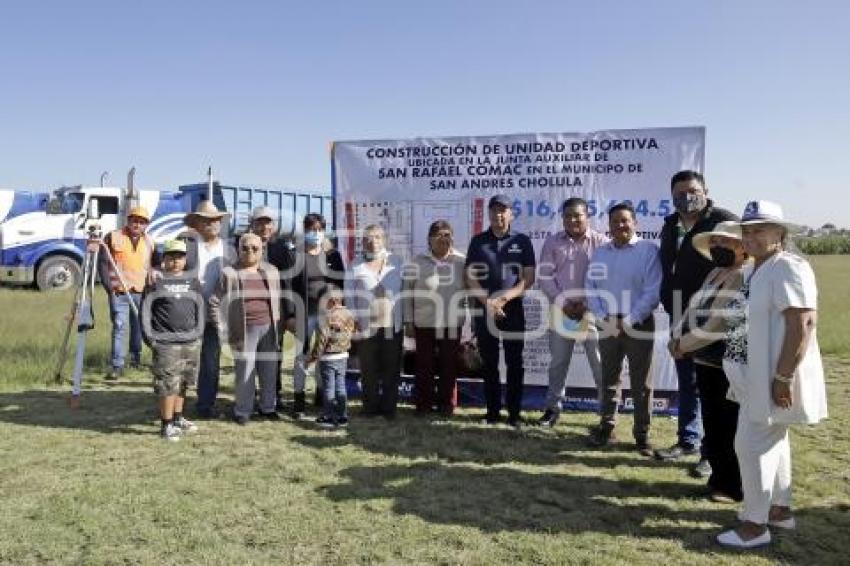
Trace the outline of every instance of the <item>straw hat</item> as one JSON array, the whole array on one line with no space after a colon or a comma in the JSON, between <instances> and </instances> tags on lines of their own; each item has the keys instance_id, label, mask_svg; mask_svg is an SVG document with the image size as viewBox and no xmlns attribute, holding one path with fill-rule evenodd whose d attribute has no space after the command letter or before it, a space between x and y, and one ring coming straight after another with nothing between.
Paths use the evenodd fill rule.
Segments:
<instances>
[{"instance_id":1,"label":"straw hat","mask_svg":"<svg viewBox=\"0 0 850 566\"><path fill-rule=\"evenodd\" d=\"M709 250L710 246L710 240L712 236L720 236L735 239L741 241L742 235L740 224L734 221L719 222L710 232L703 232L695 235L692 240L692 244L695 250L707 259L711 259L711 255Z\"/></svg>"},{"instance_id":2,"label":"straw hat","mask_svg":"<svg viewBox=\"0 0 850 566\"><path fill-rule=\"evenodd\" d=\"M210 200L202 200L197 204L195 211L184 216L184 223L188 225L197 217L220 220L224 217L229 215L229 213L219 211L215 205Z\"/></svg>"}]
</instances>

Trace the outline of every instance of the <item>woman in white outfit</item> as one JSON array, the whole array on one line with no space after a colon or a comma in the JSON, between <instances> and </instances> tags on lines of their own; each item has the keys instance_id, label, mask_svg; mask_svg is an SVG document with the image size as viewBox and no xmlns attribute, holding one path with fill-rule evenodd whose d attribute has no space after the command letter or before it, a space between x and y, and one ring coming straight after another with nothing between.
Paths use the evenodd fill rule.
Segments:
<instances>
[{"instance_id":1,"label":"woman in white outfit","mask_svg":"<svg viewBox=\"0 0 850 566\"><path fill-rule=\"evenodd\" d=\"M744 283L739 298L730 302L724 370L729 379L731 392L740 405L735 447L740 467L744 499L738 528L721 533L716 539L721 545L749 548L771 543L770 528L794 529L795 521L791 511L791 453L788 428L792 424L815 424L827 416L824 374L815 332L817 315L817 290L813 270L805 259L786 250L787 226L779 205L766 201L753 201L746 206L741 223L744 249L755 261L744 269Z\"/></svg>"}]
</instances>

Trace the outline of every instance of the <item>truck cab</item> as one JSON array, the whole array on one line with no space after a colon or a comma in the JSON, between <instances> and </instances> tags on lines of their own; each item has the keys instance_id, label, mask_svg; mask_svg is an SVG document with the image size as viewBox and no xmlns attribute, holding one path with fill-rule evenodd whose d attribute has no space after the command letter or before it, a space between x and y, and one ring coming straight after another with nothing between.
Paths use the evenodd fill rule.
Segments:
<instances>
[{"instance_id":1,"label":"truck cab","mask_svg":"<svg viewBox=\"0 0 850 566\"><path fill-rule=\"evenodd\" d=\"M126 197L122 188L72 186L58 189L47 203L45 209L16 216L5 221L0 227L0 282L26 285L34 283L41 290L63 290L79 284L86 241L92 231L104 235L122 226ZM157 242L172 236L183 229L182 218L185 213L178 194L148 190L139 192L139 202L153 214L148 232ZM90 217L89 212L96 208L98 217ZM97 201L97 207L90 206L91 201Z\"/></svg>"},{"instance_id":2,"label":"truck cab","mask_svg":"<svg viewBox=\"0 0 850 566\"><path fill-rule=\"evenodd\" d=\"M40 290L62 290L80 284L86 243L93 229L104 235L122 227L129 205L124 188L72 186L58 189L47 199L48 194L43 194L38 209L14 216L10 213L6 221L0 224L0 283L27 285L35 283ZM333 204L329 191L315 190L291 190L278 188L246 186L227 186L215 182L211 196L218 209L230 213L229 222L222 228L222 236L240 234L247 229L252 208L267 205L277 212L279 232L286 238L299 232L303 216L309 212L322 213L327 219L332 230ZM146 208L152 217L146 233L158 244L185 231L184 216L196 208L198 202L210 197L209 184L182 185L177 191L137 190L138 203ZM97 208L97 218L90 217L90 211ZM97 207L89 206L96 199Z\"/></svg>"},{"instance_id":3,"label":"truck cab","mask_svg":"<svg viewBox=\"0 0 850 566\"><path fill-rule=\"evenodd\" d=\"M50 193L46 192L26 190L0 189L0 223L10 218L29 212L44 210L50 197Z\"/></svg>"}]
</instances>

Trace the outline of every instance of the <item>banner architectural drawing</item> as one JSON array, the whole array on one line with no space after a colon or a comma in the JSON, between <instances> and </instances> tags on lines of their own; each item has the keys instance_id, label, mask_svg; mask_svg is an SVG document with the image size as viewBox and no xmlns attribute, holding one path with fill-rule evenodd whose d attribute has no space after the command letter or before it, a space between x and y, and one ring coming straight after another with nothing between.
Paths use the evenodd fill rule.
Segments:
<instances>
[{"instance_id":1,"label":"banner architectural drawing","mask_svg":"<svg viewBox=\"0 0 850 566\"><path fill-rule=\"evenodd\" d=\"M427 251L427 231L431 222L440 218L451 222L455 232L455 247L464 254L471 236L488 228L486 202L493 194L504 193L513 198L514 228L530 236L538 256L545 237L564 228L558 209L565 199L575 195L587 200L591 227L606 234L608 230L607 209L614 204L629 200L636 209L639 237L657 241L665 216L673 212L669 186L671 176L684 168L704 172L705 129L701 127L606 130L584 133L542 133L463 137L436 137L390 140L339 141L332 145L332 171L335 218L341 251L348 264L360 257L359 233L367 224L378 223L386 229L388 249L406 258ZM538 332L539 337L527 341L525 351L526 385L546 385L549 358L546 334ZM653 371L656 391L676 391L675 366L666 349L666 340L656 339ZM568 387L594 388L586 358L577 345L568 377ZM537 328L546 323L540 302L525 298L528 328ZM667 328L667 317L660 309L655 315L658 325Z\"/></svg>"}]
</instances>

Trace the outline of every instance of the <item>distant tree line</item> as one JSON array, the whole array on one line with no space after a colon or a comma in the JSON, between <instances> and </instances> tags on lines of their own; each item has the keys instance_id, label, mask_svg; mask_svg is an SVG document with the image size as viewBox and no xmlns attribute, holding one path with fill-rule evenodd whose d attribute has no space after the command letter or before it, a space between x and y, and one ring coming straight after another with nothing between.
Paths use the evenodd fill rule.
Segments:
<instances>
[{"instance_id":1,"label":"distant tree line","mask_svg":"<svg viewBox=\"0 0 850 566\"><path fill-rule=\"evenodd\" d=\"M821 255L850 254L850 235L846 234L834 234L811 237L809 236L799 236L793 240L801 252L807 255Z\"/></svg>"}]
</instances>

